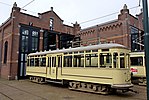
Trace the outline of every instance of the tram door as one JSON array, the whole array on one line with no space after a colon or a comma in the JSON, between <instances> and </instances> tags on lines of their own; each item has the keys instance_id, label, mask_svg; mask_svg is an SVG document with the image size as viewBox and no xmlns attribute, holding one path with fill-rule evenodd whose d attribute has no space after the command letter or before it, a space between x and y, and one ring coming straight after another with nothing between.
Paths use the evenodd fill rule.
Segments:
<instances>
[{"instance_id":1,"label":"tram door","mask_svg":"<svg viewBox=\"0 0 149 100\"><path fill-rule=\"evenodd\" d=\"M60 60L61 55L52 55L51 58L51 79L57 79L58 73L58 69L60 66L61 58Z\"/></svg>"}]
</instances>

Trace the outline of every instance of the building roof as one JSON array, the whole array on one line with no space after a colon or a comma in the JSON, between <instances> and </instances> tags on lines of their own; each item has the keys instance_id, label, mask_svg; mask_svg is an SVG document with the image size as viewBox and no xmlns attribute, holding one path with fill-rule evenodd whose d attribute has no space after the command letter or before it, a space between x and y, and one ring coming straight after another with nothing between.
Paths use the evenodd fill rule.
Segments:
<instances>
[{"instance_id":1,"label":"building roof","mask_svg":"<svg viewBox=\"0 0 149 100\"><path fill-rule=\"evenodd\" d=\"M37 14L42 15L52 12L62 21L64 21L53 11L53 7L52 6L50 11L48 11L41 13L39 13Z\"/></svg>"},{"instance_id":2,"label":"building roof","mask_svg":"<svg viewBox=\"0 0 149 100\"><path fill-rule=\"evenodd\" d=\"M80 32L86 30L94 28L98 26L100 27L101 26L114 23L118 21L118 19L114 19L116 20L113 20L99 24L89 27L85 28L80 30Z\"/></svg>"}]
</instances>

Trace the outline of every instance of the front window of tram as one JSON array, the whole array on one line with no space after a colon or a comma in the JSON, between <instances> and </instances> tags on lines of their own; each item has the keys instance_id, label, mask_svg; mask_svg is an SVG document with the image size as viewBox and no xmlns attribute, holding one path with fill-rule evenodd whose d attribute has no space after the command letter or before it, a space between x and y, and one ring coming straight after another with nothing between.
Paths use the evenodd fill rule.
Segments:
<instances>
[{"instance_id":1,"label":"front window of tram","mask_svg":"<svg viewBox=\"0 0 149 100\"><path fill-rule=\"evenodd\" d=\"M125 68L125 59L126 55L124 53L120 53L120 68Z\"/></svg>"},{"instance_id":2,"label":"front window of tram","mask_svg":"<svg viewBox=\"0 0 149 100\"><path fill-rule=\"evenodd\" d=\"M117 68L118 66L118 53L113 53L113 65L114 67L112 68Z\"/></svg>"}]
</instances>

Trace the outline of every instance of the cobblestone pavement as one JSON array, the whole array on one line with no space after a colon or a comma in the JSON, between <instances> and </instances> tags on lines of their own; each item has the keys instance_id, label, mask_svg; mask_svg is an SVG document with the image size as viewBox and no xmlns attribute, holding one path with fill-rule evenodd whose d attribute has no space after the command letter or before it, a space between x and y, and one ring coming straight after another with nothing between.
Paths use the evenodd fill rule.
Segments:
<instances>
[{"instance_id":1,"label":"cobblestone pavement","mask_svg":"<svg viewBox=\"0 0 149 100\"><path fill-rule=\"evenodd\" d=\"M133 90L137 91L138 93L129 92L125 93L120 93L108 95L104 95L89 93L81 92L77 91L73 91L59 85L51 84L50 83L46 84L41 84L33 83L28 80L13 80L9 81L4 79L0 79L0 100L147 100L146 97L146 87L144 86L139 86L135 85L133 88Z\"/></svg>"}]
</instances>

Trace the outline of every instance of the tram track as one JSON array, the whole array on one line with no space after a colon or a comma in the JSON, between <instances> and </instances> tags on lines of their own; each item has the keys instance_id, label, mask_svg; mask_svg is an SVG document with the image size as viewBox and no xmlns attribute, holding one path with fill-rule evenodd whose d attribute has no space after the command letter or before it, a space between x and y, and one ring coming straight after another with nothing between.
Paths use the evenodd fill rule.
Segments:
<instances>
[{"instance_id":1,"label":"tram track","mask_svg":"<svg viewBox=\"0 0 149 100\"><path fill-rule=\"evenodd\" d=\"M119 91L115 94L106 95L106 98L105 96L101 95L96 95L93 93L88 93L76 91L71 91L67 89L60 88L59 84L58 86L54 84L54 87L53 85L45 84L41 86L40 84L35 84L31 82L28 80L13 81L1 80L0 78L0 100L98 100L101 98L105 97L103 100L110 100L108 99L115 100L146 100L146 90L145 92L146 87L142 86L135 85L133 88L137 91L140 92L136 94L131 92L127 93L122 93Z\"/></svg>"},{"instance_id":2,"label":"tram track","mask_svg":"<svg viewBox=\"0 0 149 100\"><path fill-rule=\"evenodd\" d=\"M24 90L11 85L1 82L0 83L1 84L9 87L20 91L31 95L39 98L43 100L48 100L48 99L40 96L32 93L33 92L29 92ZM8 95L0 91L0 95L1 94L5 97L11 100L16 100L12 98Z\"/></svg>"},{"instance_id":3,"label":"tram track","mask_svg":"<svg viewBox=\"0 0 149 100\"><path fill-rule=\"evenodd\" d=\"M7 95L1 92L0 93L2 95L10 100L15 100L11 98Z\"/></svg>"}]
</instances>

